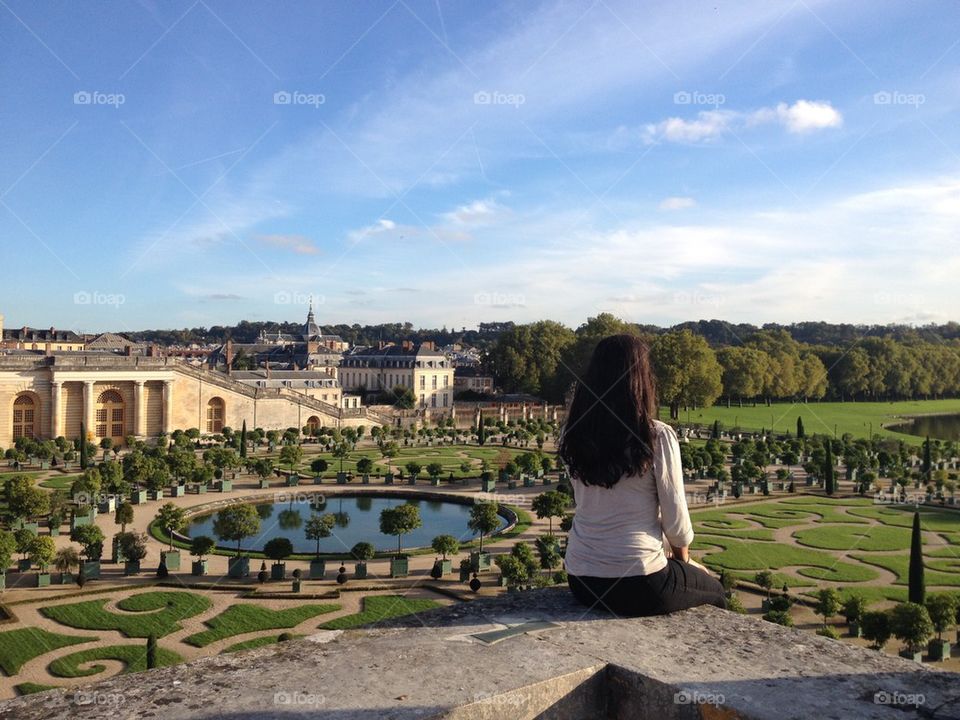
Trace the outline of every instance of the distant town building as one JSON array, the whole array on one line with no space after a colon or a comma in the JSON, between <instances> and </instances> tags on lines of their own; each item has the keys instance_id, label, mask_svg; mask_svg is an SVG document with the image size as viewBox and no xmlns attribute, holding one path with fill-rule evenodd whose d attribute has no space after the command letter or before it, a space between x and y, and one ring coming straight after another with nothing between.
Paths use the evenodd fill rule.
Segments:
<instances>
[{"instance_id":1,"label":"distant town building","mask_svg":"<svg viewBox=\"0 0 960 720\"><path fill-rule=\"evenodd\" d=\"M455 368L454 381L454 387L456 392L471 391L483 394L493 394L495 387L493 377L485 372L477 366L473 367L459 367Z\"/></svg>"},{"instance_id":2,"label":"distant town building","mask_svg":"<svg viewBox=\"0 0 960 720\"><path fill-rule=\"evenodd\" d=\"M418 406L422 408L447 408L452 406L454 387L454 371L450 360L430 342L415 344L409 341L405 341L400 344L382 344L375 346L354 348L344 354L341 364L339 377L344 390L382 393L398 387L406 388L413 392Z\"/></svg>"},{"instance_id":3,"label":"distant town building","mask_svg":"<svg viewBox=\"0 0 960 720\"><path fill-rule=\"evenodd\" d=\"M5 329L3 315L0 315L0 348L7 349L52 352L70 352L84 350L85 338L71 330L59 330L52 327L48 329L41 329L26 327Z\"/></svg>"}]
</instances>

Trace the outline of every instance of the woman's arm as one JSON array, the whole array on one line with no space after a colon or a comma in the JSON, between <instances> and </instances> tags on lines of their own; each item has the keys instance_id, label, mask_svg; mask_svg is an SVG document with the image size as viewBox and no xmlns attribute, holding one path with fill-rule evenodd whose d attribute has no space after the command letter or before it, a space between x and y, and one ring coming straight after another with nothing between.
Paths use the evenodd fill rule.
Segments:
<instances>
[{"instance_id":1,"label":"woman's arm","mask_svg":"<svg viewBox=\"0 0 960 720\"><path fill-rule=\"evenodd\" d=\"M693 540L694 534L686 502L683 483L682 466L678 441L675 433L671 427L664 425L655 442L653 468L661 516L662 531L675 557L685 562L689 560L689 547Z\"/></svg>"}]
</instances>

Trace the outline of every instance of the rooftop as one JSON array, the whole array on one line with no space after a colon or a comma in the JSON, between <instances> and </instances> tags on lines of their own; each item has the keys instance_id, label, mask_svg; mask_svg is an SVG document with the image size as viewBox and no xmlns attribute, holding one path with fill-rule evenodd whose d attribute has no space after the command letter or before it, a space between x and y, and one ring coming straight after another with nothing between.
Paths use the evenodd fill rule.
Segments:
<instances>
[{"instance_id":1,"label":"rooftop","mask_svg":"<svg viewBox=\"0 0 960 720\"><path fill-rule=\"evenodd\" d=\"M321 717L326 720L454 718L458 720L513 718L660 720L674 718L726 718L784 720L795 718L960 718L960 683L956 674L928 670L915 663L711 607L661 617L621 619L583 611L564 589L545 589L482 599L401 619L368 630L330 631L268 648L217 656L137 675L124 675L87 687L18 698L0 705L0 717L27 720L55 718L260 718Z\"/></svg>"}]
</instances>

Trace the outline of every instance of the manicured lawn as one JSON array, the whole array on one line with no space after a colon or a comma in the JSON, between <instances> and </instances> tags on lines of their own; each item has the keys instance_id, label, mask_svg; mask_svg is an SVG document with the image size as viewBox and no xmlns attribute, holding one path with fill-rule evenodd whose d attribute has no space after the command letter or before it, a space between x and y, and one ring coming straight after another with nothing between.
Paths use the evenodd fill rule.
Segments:
<instances>
[{"instance_id":1,"label":"manicured lawn","mask_svg":"<svg viewBox=\"0 0 960 720\"><path fill-rule=\"evenodd\" d=\"M7 676L13 676L18 673L23 664L48 652L70 645L96 641L97 637L85 637L71 636L54 633L38 628L27 627L8 631L0 632L0 667Z\"/></svg>"},{"instance_id":2,"label":"manicured lawn","mask_svg":"<svg viewBox=\"0 0 960 720\"><path fill-rule=\"evenodd\" d=\"M210 629L185 637L184 642L197 647L204 647L219 640L237 635L258 631L291 628L315 616L340 610L339 604L315 604L301 605L281 610L271 610L247 603L233 605L216 617L204 622Z\"/></svg>"},{"instance_id":3,"label":"manicured lawn","mask_svg":"<svg viewBox=\"0 0 960 720\"><path fill-rule=\"evenodd\" d=\"M14 686L19 695L27 695L45 691L47 690L56 689L56 686L40 684L41 683L25 682L26 683L21 683Z\"/></svg>"},{"instance_id":4,"label":"manicured lawn","mask_svg":"<svg viewBox=\"0 0 960 720\"><path fill-rule=\"evenodd\" d=\"M841 598L843 601L852 594L858 594L864 597L869 606L886 601L901 602L907 601L907 588L902 586L889 586L861 585L837 588ZM816 599L816 591L809 591L802 594L812 599Z\"/></svg>"},{"instance_id":5,"label":"manicured lawn","mask_svg":"<svg viewBox=\"0 0 960 720\"><path fill-rule=\"evenodd\" d=\"M279 642L279 635L268 635L236 643L225 648L222 652L222 654L263 647L275 644ZM294 639L304 637L302 634L292 634L290 638Z\"/></svg>"},{"instance_id":6,"label":"manicured lawn","mask_svg":"<svg viewBox=\"0 0 960 720\"><path fill-rule=\"evenodd\" d=\"M960 567L948 559L931 559L927 558L924 562L925 569L924 576L926 586L928 591L937 586L960 586ZM850 555L855 559L865 563L887 569L897 575L898 579L894 582L898 585L906 585L909 571L909 558L908 554L898 555L882 555L865 553Z\"/></svg>"},{"instance_id":7,"label":"manicured lawn","mask_svg":"<svg viewBox=\"0 0 960 720\"><path fill-rule=\"evenodd\" d=\"M410 599L400 596L388 595L386 596L368 596L363 599L363 610L358 613L341 617L322 624L321 629L350 629L379 622L387 619L429 610L440 606L440 604L430 599Z\"/></svg>"},{"instance_id":8,"label":"manicured lawn","mask_svg":"<svg viewBox=\"0 0 960 720\"><path fill-rule=\"evenodd\" d=\"M119 602L117 607L128 612L120 613L106 610L104 606L108 599L104 598L66 605L57 605L41 608L41 613L47 617L70 627L91 630L116 630L129 637L145 638L152 634L161 637L180 629L179 620L197 615L208 610L213 605L207 597L193 593L172 591L152 591L131 596Z\"/></svg>"},{"instance_id":9,"label":"manicured lawn","mask_svg":"<svg viewBox=\"0 0 960 720\"><path fill-rule=\"evenodd\" d=\"M798 416L802 418L807 434L834 434L835 426L838 436L849 433L856 437L867 437L870 432L870 422L874 433L898 438L914 445L920 445L922 438L894 432L881 428L881 424L895 422L894 416L953 413L960 413L960 399L896 402L870 402L776 403L768 407L760 402L754 407L734 407L715 406L680 413L679 422L709 425L719 419L722 428L729 431L737 427L748 430L772 429L780 433L795 433ZM661 419L669 420L669 410L661 407Z\"/></svg>"},{"instance_id":10,"label":"manicured lawn","mask_svg":"<svg viewBox=\"0 0 960 720\"><path fill-rule=\"evenodd\" d=\"M851 509L851 513L861 517L874 519L886 525L905 528L912 528L914 507L910 506L888 506L875 505L868 507L859 507ZM960 513L942 510L923 508L917 508L921 518L921 529L927 531L951 534L960 537Z\"/></svg>"},{"instance_id":11,"label":"manicured lawn","mask_svg":"<svg viewBox=\"0 0 960 720\"><path fill-rule=\"evenodd\" d=\"M99 647L77 652L57 659L49 664L48 671L56 677L69 678L85 677L98 674L105 670L105 666L98 664L82 667L82 665L100 660L115 660L124 663L124 673L146 671L146 642L135 645L118 645ZM157 667L164 667L180 663L183 659L179 654L161 647L157 647Z\"/></svg>"},{"instance_id":12,"label":"manicured lawn","mask_svg":"<svg viewBox=\"0 0 960 720\"><path fill-rule=\"evenodd\" d=\"M794 539L801 545L822 549L848 551L852 549L863 551L883 551L902 550L909 547L911 533L908 529L889 527L881 525L864 527L845 525L825 525L825 526L799 530L793 533Z\"/></svg>"},{"instance_id":13,"label":"manicured lawn","mask_svg":"<svg viewBox=\"0 0 960 720\"><path fill-rule=\"evenodd\" d=\"M69 489L80 475L57 475L39 482L39 486L48 489Z\"/></svg>"}]
</instances>

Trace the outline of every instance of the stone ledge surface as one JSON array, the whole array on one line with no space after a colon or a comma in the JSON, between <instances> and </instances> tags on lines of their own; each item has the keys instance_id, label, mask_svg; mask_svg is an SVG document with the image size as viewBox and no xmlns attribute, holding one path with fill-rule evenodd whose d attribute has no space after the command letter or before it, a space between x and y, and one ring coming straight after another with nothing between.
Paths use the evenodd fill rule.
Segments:
<instances>
[{"instance_id":1,"label":"stone ledge surface","mask_svg":"<svg viewBox=\"0 0 960 720\"><path fill-rule=\"evenodd\" d=\"M372 629L325 633L273 647L204 659L143 674L120 676L75 690L54 691L11 700L0 705L0 718L31 720L53 718L264 718L317 717L325 720L443 718L623 718L751 718L767 720L798 718L960 718L960 675L929 670L905 660L710 607L654 618L619 619L583 611L565 589L546 589L469 602L382 624ZM512 637L488 646L471 635L533 620L552 621L560 627ZM875 702L878 697L924 701L908 708Z\"/></svg>"}]
</instances>

